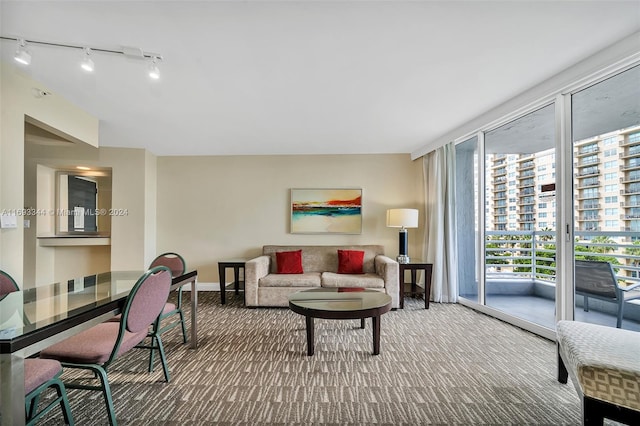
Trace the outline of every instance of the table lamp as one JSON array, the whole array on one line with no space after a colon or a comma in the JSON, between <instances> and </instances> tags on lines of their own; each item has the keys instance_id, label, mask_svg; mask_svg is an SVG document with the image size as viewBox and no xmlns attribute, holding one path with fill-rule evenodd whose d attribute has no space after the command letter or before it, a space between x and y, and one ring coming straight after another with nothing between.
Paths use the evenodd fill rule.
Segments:
<instances>
[{"instance_id":1,"label":"table lamp","mask_svg":"<svg viewBox=\"0 0 640 426\"><path fill-rule=\"evenodd\" d=\"M408 255L408 239L407 228L418 228L418 209L389 209L387 212L387 227L397 227L401 228L399 232L399 254L396 260L400 263L409 263L410 259Z\"/></svg>"}]
</instances>

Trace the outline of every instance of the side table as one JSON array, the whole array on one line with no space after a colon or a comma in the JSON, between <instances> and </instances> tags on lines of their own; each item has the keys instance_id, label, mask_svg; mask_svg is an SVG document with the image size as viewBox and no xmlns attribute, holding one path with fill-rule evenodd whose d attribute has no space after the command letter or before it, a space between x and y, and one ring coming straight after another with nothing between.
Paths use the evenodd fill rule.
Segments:
<instances>
[{"instance_id":1,"label":"side table","mask_svg":"<svg viewBox=\"0 0 640 426\"><path fill-rule=\"evenodd\" d=\"M244 290L244 281L240 281L240 268L244 270L246 259L227 259L218 261L218 265L220 284L221 304L225 304L225 295L227 287L226 280L226 268L233 268L234 276L234 281L228 285L229 287L233 286L235 290L235 294L238 295L241 288Z\"/></svg>"},{"instance_id":2,"label":"side table","mask_svg":"<svg viewBox=\"0 0 640 426\"><path fill-rule=\"evenodd\" d=\"M433 265L420 260L412 260L408 263L399 263L399 273L400 309L404 308L404 293L410 293L415 296L420 294L424 294L425 305L425 309L429 309L429 301L431 289L432 271ZM416 284L417 279L416 278L418 269L424 271L425 277L425 287L423 288ZM404 280L407 269L411 274L411 281L406 284Z\"/></svg>"}]
</instances>

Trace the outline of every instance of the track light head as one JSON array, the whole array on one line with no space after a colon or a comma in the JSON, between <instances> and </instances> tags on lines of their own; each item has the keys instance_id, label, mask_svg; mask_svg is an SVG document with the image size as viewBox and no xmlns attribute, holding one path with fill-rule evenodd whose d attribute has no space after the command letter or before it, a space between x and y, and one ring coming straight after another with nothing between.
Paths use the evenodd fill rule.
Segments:
<instances>
[{"instance_id":1,"label":"track light head","mask_svg":"<svg viewBox=\"0 0 640 426\"><path fill-rule=\"evenodd\" d=\"M153 57L152 61L149 65L148 71L149 77L155 80L159 79L160 77L160 73L159 69L157 65L157 57Z\"/></svg>"},{"instance_id":2,"label":"track light head","mask_svg":"<svg viewBox=\"0 0 640 426\"><path fill-rule=\"evenodd\" d=\"M81 64L80 63L81 68L87 72L93 72L94 70L94 63L92 59L91 58L91 49L89 48L84 48L83 58Z\"/></svg>"},{"instance_id":3,"label":"track light head","mask_svg":"<svg viewBox=\"0 0 640 426\"><path fill-rule=\"evenodd\" d=\"M15 61L16 61L24 65L29 65L31 61L31 54L27 51L26 47L26 43L24 39L18 39L18 47L15 53L14 57Z\"/></svg>"}]
</instances>

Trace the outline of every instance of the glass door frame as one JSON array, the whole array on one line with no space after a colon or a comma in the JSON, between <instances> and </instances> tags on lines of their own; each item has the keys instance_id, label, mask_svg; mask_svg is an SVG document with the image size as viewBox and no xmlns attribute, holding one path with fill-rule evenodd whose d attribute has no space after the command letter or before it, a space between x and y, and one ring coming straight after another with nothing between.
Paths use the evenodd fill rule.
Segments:
<instances>
[{"instance_id":1,"label":"glass door frame","mask_svg":"<svg viewBox=\"0 0 640 426\"><path fill-rule=\"evenodd\" d=\"M574 93L614 76L640 64L640 53L576 80L572 85L567 85L554 94L540 98L536 101L478 129L454 140L454 144L462 143L475 136L478 142L478 161L480 170L485 170L485 133L547 105L554 104L555 109L556 167L556 228L555 232L556 244L556 275L555 304L556 320L574 320L575 299L574 292L574 229L575 231L573 180L573 148L571 114L571 97ZM486 208L485 178L484 173L478 173L478 238L476 242L476 272L478 279L478 297L475 301L459 296L459 303L555 341L555 329L550 329L514 316L486 305L486 281L485 277L486 265L485 252L486 236L485 232Z\"/></svg>"}]
</instances>

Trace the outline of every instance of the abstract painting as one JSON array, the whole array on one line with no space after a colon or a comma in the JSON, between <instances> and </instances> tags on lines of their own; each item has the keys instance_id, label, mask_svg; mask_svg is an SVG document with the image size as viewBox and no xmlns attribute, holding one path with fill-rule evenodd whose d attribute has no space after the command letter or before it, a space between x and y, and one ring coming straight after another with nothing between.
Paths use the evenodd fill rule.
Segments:
<instances>
[{"instance_id":1,"label":"abstract painting","mask_svg":"<svg viewBox=\"0 0 640 426\"><path fill-rule=\"evenodd\" d=\"M328 233L335 234L360 234L362 229L362 189L291 189L291 233L320 234Z\"/></svg>"}]
</instances>

